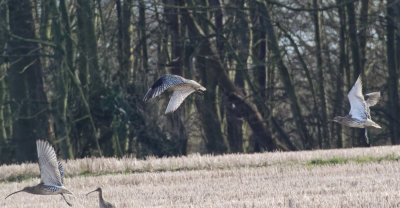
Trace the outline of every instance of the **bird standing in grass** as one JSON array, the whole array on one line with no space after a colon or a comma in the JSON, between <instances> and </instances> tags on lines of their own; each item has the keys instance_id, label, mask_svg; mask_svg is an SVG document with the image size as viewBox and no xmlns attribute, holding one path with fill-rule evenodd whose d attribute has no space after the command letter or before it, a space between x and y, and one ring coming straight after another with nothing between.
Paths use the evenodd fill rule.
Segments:
<instances>
[{"instance_id":1,"label":"bird standing in grass","mask_svg":"<svg viewBox=\"0 0 400 208\"><path fill-rule=\"evenodd\" d=\"M371 126L377 128L381 128L381 126L371 120L370 107L375 105L379 100L380 96L380 92L372 92L365 95L369 98L365 101L362 91L362 83L359 75L357 80L352 88L348 94L348 98L350 103L351 108L349 114L345 116L337 116L332 120L346 126L358 128L365 128L365 136L367 144L369 144L369 140L367 134L367 127Z\"/></svg>"},{"instance_id":2,"label":"bird standing in grass","mask_svg":"<svg viewBox=\"0 0 400 208\"><path fill-rule=\"evenodd\" d=\"M146 101L152 98L156 97L161 94L166 90L172 90L173 92L172 96L168 104L165 114L173 112L178 108L187 96L194 92L199 92L206 91L206 88L201 85L195 81L187 79L177 75L165 74L157 80L147 92L143 100Z\"/></svg>"},{"instance_id":3,"label":"bird standing in grass","mask_svg":"<svg viewBox=\"0 0 400 208\"><path fill-rule=\"evenodd\" d=\"M30 187L30 186L26 187L19 191L9 194L6 199L10 196L17 193L21 192L25 192L33 194L42 195L55 195L60 194L69 206L72 206L72 204L66 200L64 194L72 194L63 184L64 177L64 173L62 164L58 161L53 147L47 142L42 140L36 140L38 159L41 177L41 181L38 185Z\"/></svg>"},{"instance_id":4,"label":"bird standing in grass","mask_svg":"<svg viewBox=\"0 0 400 208\"><path fill-rule=\"evenodd\" d=\"M100 187L86 194L87 195L94 192L98 191L99 193L99 207L102 208L115 208L115 206L109 202L105 201L103 198L102 194L102 190Z\"/></svg>"}]
</instances>

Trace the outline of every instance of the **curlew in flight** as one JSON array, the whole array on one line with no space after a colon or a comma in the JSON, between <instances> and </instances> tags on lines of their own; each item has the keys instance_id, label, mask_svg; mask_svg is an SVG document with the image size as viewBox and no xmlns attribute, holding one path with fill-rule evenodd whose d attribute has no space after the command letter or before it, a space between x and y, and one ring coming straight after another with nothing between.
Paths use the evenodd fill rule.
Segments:
<instances>
[{"instance_id":1,"label":"curlew in flight","mask_svg":"<svg viewBox=\"0 0 400 208\"><path fill-rule=\"evenodd\" d=\"M173 92L172 96L168 104L165 114L173 112L178 108L187 96L194 92L199 92L206 91L206 88L201 85L195 81L187 79L177 75L165 74L157 80L147 92L143 100L146 101L152 98L156 97L161 94L166 90L172 90Z\"/></svg>"},{"instance_id":2,"label":"curlew in flight","mask_svg":"<svg viewBox=\"0 0 400 208\"><path fill-rule=\"evenodd\" d=\"M358 128L365 128L365 136L367 144L369 144L369 140L367 134L367 127L371 126L377 128L381 128L381 126L371 120L370 107L375 105L379 100L380 96L380 92L372 92L365 95L369 98L365 101L362 91L362 83L359 75L357 80L352 88L348 94L348 98L351 106L349 114L345 116L337 116L332 120L346 126Z\"/></svg>"},{"instance_id":3,"label":"curlew in flight","mask_svg":"<svg viewBox=\"0 0 400 208\"><path fill-rule=\"evenodd\" d=\"M64 173L62 165L57 159L54 149L48 142L41 140L37 140L36 142L38 158L39 166L41 177L41 181L38 185L34 186L30 186L26 187L19 191L9 194L5 199L14 194L21 192L25 192L33 194L42 195L55 195L60 194L69 206L72 206L72 204L66 200L64 194L72 194L63 184L64 177Z\"/></svg>"}]
</instances>

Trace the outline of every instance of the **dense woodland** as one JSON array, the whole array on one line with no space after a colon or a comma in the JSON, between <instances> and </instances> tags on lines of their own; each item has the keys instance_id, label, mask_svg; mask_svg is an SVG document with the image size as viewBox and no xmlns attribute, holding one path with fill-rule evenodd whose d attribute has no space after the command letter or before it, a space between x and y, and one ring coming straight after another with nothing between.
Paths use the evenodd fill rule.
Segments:
<instances>
[{"instance_id":1,"label":"dense woodland","mask_svg":"<svg viewBox=\"0 0 400 208\"><path fill-rule=\"evenodd\" d=\"M36 159L35 139L46 138L55 146L61 158L70 159L88 156L132 156L141 158L150 155L161 156L184 155L195 152L215 154L283 150L295 150L365 146L363 130L343 127L330 120L336 115L346 115L350 109L346 94L360 74L362 78L364 92L381 91L382 97L379 103L371 109L372 119L381 125L383 129L369 129L370 145L400 144L399 72L400 68L400 0L394 0L194 0L190 1L170 0L95 0L0 0L0 163L31 161ZM175 113L163 115L171 94L166 93L149 102L143 102L143 96L155 80L164 73L177 74L197 81L208 89L203 95L192 94Z\"/></svg>"}]
</instances>

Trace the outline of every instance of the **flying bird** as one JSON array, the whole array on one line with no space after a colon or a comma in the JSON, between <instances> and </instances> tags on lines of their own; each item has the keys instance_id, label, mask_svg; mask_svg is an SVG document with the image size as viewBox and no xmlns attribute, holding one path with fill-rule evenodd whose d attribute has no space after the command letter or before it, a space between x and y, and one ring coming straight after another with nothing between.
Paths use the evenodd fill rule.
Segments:
<instances>
[{"instance_id":1,"label":"flying bird","mask_svg":"<svg viewBox=\"0 0 400 208\"><path fill-rule=\"evenodd\" d=\"M30 186L26 187L19 191L9 194L5 199L14 194L21 192L25 192L33 194L42 195L55 195L60 194L69 206L72 206L72 204L66 200L64 194L69 194L73 195L63 184L64 177L64 173L62 164L58 161L53 147L47 142L42 140L37 140L36 142L38 158L39 166L41 177L41 181L38 185L34 186Z\"/></svg>"},{"instance_id":2,"label":"flying bird","mask_svg":"<svg viewBox=\"0 0 400 208\"><path fill-rule=\"evenodd\" d=\"M369 140L367 134L367 127L371 126L377 128L381 128L381 126L371 120L370 107L376 105L379 100L380 96L380 92L372 92L365 95L369 98L365 101L362 91L362 84L360 75L352 88L348 94L348 98L351 106L349 114L345 116L337 116L332 120L346 126L358 128L365 128L365 136L367 144L369 144Z\"/></svg>"},{"instance_id":3,"label":"flying bird","mask_svg":"<svg viewBox=\"0 0 400 208\"><path fill-rule=\"evenodd\" d=\"M102 194L102 190L100 187L86 194L87 195L94 192L98 191L99 193L99 207L102 208L115 208L115 206L109 202L105 201L103 198Z\"/></svg>"},{"instance_id":4,"label":"flying bird","mask_svg":"<svg viewBox=\"0 0 400 208\"><path fill-rule=\"evenodd\" d=\"M161 94L166 90L174 91L166 109L165 114L173 112L179 107L187 96L194 92L199 92L206 91L206 88L201 85L197 82L192 80L186 79L182 77L177 75L165 74L158 79L147 92L143 100L146 101L152 98L156 97Z\"/></svg>"}]
</instances>

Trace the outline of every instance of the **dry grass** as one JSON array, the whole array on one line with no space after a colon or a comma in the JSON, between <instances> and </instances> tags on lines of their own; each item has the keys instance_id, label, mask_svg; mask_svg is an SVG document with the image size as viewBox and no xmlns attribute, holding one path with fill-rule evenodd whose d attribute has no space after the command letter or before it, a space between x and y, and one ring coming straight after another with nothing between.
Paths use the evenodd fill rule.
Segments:
<instances>
[{"instance_id":1,"label":"dry grass","mask_svg":"<svg viewBox=\"0 0 400 208\"><path fill-rule=\"evenodd\" d=\"M342 150L326 150L295 152L281 152L245 155L202 156L192 155L187 157L138 160L129 158L119 159L108 158L94 159L87 158L64 163L68 177L65 183L70 190L75 193L75 198L69 198L75 207L97 207L98 201L96 194L85 197L85 193L92 190L101 184L103 188L105 198L120 207L400 207L400 165L398 161L400 150L400 146L387 146L383 147L350 149ZM6 200L0 200L0 207L68 207L60 196L36 196L25 193L21 193ZM13 178L17 172L32 175L38 174L37 164L0 166L0 179ZM34 185L40 180L36 178L19 182L4 182L0 184L0 196L5 196L9 193L20 189L27 185ZM92 175L99 173L115 173L106 175Z\"/></svg>"}]
</instances>

